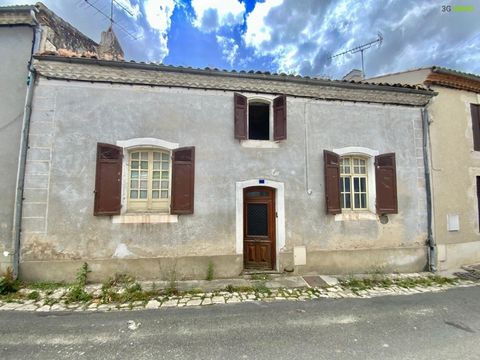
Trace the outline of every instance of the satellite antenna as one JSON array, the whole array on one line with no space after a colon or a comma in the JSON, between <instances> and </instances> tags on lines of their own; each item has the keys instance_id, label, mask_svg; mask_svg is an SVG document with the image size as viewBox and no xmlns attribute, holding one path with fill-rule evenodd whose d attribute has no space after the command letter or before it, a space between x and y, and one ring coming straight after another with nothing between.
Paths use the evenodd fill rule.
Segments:
<instances>
[{"instance_id":1,"label":"satellite antenna","mask_svg":"<svg viewBox=\"0 0 480 360\"><path fill-rule=\"evenodd\" d=\"M377 43L380 46L383 40L383 36L379 31L377 39L356 47L331 56L330 59L332 59L339 56L345 55L349 53L353 54L359 52L361 53L362 70L362 74L365 79L364 57L364 51L370 48Z\"/></svg>"},{"instance_id":2,"label":"satellite antenna","mask_svg":"<svg viewBox=\"0 0 480 360\"><path fill-rule=\"evenodd\" d=\"M129 36L135 40L138 40L138 37L133 34L115 20L114 19L114 6L115 4L119 7L125 12L129 15L133 17L134 16L129 9L128 9L116 0L110 0L111 4L110 5L110 16L97 6L96 7L96 3L92 3L92 0L83 0L85 3L94 9L100 14L102 15L110 21L110 27L113 27L114 24L121 30L127 34Z\"/></svg>"}]
</instances>

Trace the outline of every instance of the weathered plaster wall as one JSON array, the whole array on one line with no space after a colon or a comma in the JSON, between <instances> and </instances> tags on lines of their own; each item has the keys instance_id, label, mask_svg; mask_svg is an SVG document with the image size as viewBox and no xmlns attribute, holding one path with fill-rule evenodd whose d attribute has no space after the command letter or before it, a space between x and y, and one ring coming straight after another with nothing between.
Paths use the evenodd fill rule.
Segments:
<instances>
[{"instance_id":1,"label":"weathered plaster wall","mask_svg":"<svg viewBox=\"0 0 480 360\"><path fill-rule=\"evenodd\" d=\"M231 276L242 271L242 257L236 253L235 181L263 178L285 183L286 247L280 251L281 268L292 263L293 246L303 245L307 247L307 264L296 271L348 272L353 269L371 270L375 267L415 271L425 267L424 243L426 230L420 110L416 108L288 98L288 139L272 149L244 148L233 138L233 92L68 82L41 78L35 93L31 140L28 158L22 244L22 268L24 277L34 278L37 271L45 271L53 279L72 275L80 260L92 259L98 276L108 276L114 269L138 271L140 259L157 264L149 269L148 276L165 276L165 267L160 264L162 258L177 257L183 262L177 269L179 276L204 278L209 258L213 259L222 271L217 276ZM93 217L96 142L111 143L137 137L154 137L184 146L196 146L195 214L178 216L178 223L160 224L113 224L110 217ZM325 214L323 167L323 150L347 146L362 146L377 150L381 153L395 152L397 157L397 173L399 214L389 216L389 224L382 225L374 215L373 220L339 221ZM120 246L131 253L127 258L116 259L112 256ZM333 254L339 254L337 263L331 261ZM379 256L370 256L368 249L372 249ZM307 192L306 180L312 191L310 196ZM306 153L309 165L306 172Z\"/></svg>"},{"instance_id":2,"label":"weathered plaster wall","mask_svg":"<svg viewBox=\"0 0 480 360\"><path fill-rule=\"evenodd\" d=\"M0 165L1 172L0 195L0 273L4 272L7 266L11 266L12 240L12 229L19 149L24 106L27 86L27 66L31 51L33 35L32 28L26 27L0 27L0 47L1 51L0 62ZM8 251L10 255L5 256L3 251Z\"/></svg>"},{"instance_id":3,"label":"weathered plaster wall","mask_svg":"<svg viewBox=\"0 0 480 360\"><path fill-rule=\"evenodd\" d=\"M476 177L480 175L480 152L473 150L472 119L471 115L470 104L480 104L480 95L470 92L439 87L433 89L439 93L431 102L428 108L431 120L430 130L432 155L432 177L433 183L435 235L439 248L439 262L440 268L451 268L466 264L480 261L480 235L479 231ZM459 215L460 227L459 231L447 231L447 216L449 215Z\"/></svg>"}]
</instances>

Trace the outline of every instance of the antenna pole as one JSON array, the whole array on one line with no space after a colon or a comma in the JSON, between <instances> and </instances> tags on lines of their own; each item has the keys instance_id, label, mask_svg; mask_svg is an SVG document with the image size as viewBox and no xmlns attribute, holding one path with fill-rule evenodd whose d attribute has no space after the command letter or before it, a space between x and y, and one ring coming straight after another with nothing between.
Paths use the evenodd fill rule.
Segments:
<instances>
[{"instance_id":1,"label":"antenna pole","mask_svg":"<svg viewBox=\"0 0 480 360\"><path fill-rule=\"evenodd\" d=\"M364 61L364 49L362 49L361 52L361 56L362 70L362 74L363 78L365 78L365 74Z\"/></svg>"},{"instance_id":2,"label":"antenna pole","mask_svg":"<svg viewBox=\"0 0 480 360\"><path fill-rule=\"evenodd\" d=\"M114 0L111 0L110 19L110 24L112 25L110 25L112 28L113 24L113 16L114 4Z\"/></svg>"}]
</instances>

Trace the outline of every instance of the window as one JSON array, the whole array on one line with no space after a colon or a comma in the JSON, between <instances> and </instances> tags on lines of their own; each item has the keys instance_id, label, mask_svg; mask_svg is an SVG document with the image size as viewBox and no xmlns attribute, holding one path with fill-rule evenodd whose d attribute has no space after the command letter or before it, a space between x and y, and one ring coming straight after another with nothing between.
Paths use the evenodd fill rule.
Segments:
<instances>
[{"instance_id":1,"label":"window","mask_svg":"<svg viewBox=\"0 0 480 360\"><path fill-rule=\"evenodd\" d=\"M249 102L248 109L248 138L254 140L270 140L270 106L268 103L254 102Z\"/></svg>"},{"instance_id":2,"label":"window","mask_svg":"<svg viewBox=\"0 0 480 360\"><path fill-rule=\"evenodd\" d=\"M133 150L129 152L129 177L128 200L128 211L145 211L168 212L170 203L170 153L166 151L156 150L145 150Z\"/></svg>"},{"instance_id":3,"label":"window","mask_svg":"<svg viewBox=\"0 0 480 360\"><path fill-rule=\"evenodd\" d=\"M367 201L368 197L367 190L367 159L356 157L342 157L340 160L340 200L342 209L362 210L366 210L368 207Z\"/></svg>"},{"instance_id":4,"label":"window","mask_svg":"<svg viewBox=\"0 0 480 360\"><path fill-rule=\"evenodd\" d=\"M236 139L243 140L273 140L275 141L287 139L287 103L285 95L278 96L270 100L260 100L253 98L249 99L242 94L234 93L234 135Z\"/></svg>"},{"instance_id":5,"label":"window","mask_svg":"<svg viewBox=\"0 0 480 360\"><path fill-rule=\"evenodd\" d=\"M473 133L473 137L474 151L480 151L480 105L472 104L471 105L472 129Z\"/></svg>"}]
</instances>

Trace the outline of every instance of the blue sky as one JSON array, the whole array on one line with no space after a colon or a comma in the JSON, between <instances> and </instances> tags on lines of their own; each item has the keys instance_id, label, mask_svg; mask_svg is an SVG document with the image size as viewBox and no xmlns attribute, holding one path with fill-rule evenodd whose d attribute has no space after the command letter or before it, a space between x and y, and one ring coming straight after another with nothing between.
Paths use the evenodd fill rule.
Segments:
<instances>
[{"instance_id":1,"label":"blue sky","mask_svg":"<svg viewBox=\"0 0 480 360\"><path fill-rule=\"evenodd\" d=\"M376 39L379 32L383 35L383 43L365 51L366 77L418 67L434 65L480 74L480 0L459 0L452 4L447 1L405 0L257 0L115 0L114 16L119 25L115 29L128 60L164 63L174 65L243 70L256 70L335 78L340 78L353 68L361 68L360 54L350 54L332 59L331 55ZM94 40L99 41L101 31L108 27L109 21L88 5L85 0L43 0L44 4ZM465 13L442 12L442 5L473 5L474 11ZM110 0L87 0L106 13L110 12ZM35 3L23 0L0 0L0 5ZM135 35L137 40L126 34L120 27Z\"/></svg>"}]
</instances>

